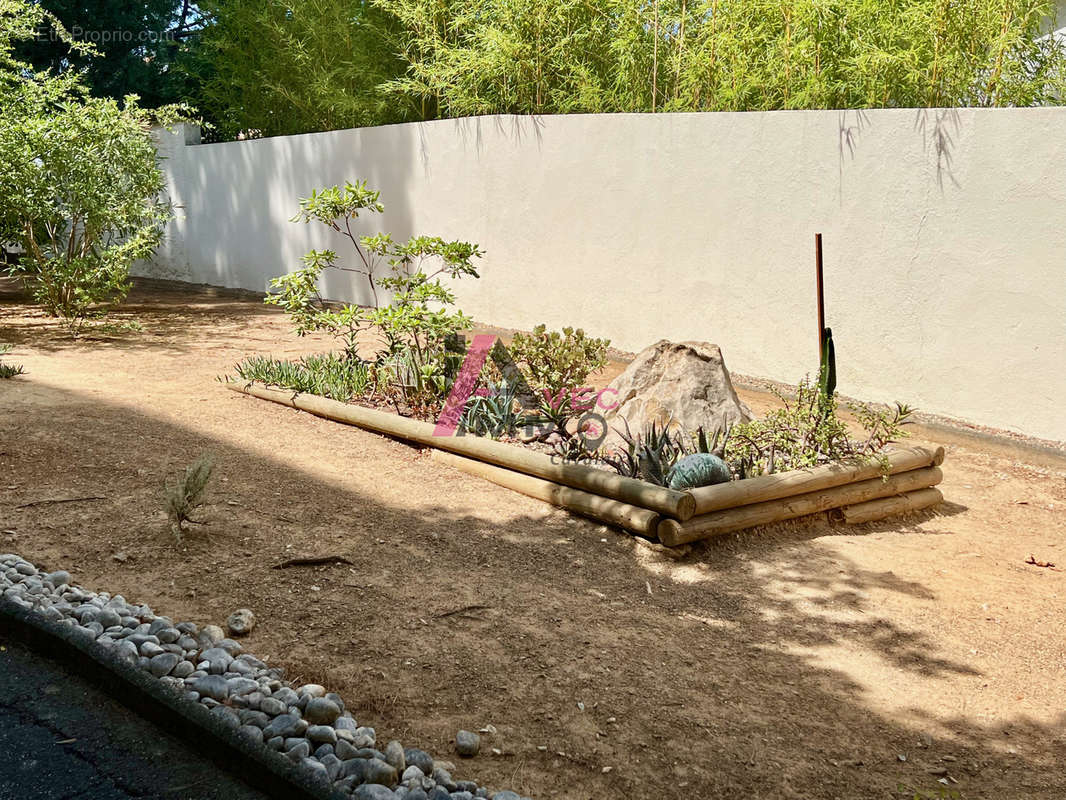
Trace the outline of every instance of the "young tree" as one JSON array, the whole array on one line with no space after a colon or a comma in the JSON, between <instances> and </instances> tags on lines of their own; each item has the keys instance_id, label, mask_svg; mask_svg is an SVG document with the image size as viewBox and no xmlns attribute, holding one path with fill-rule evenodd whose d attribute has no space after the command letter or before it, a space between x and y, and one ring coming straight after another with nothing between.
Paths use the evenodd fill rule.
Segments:
<instances>
[{"instance_id":1,"label":"young tree","mask_svg":"<svg viewBox=\"0 0 1066 800\"><path fill-rule=\"evenodd\" d=\"M129 267L135 260L150 257L161 238L170 207L160 197L165 187L150 132L151 119L131 95L122 105L113 100L90 97L74 72L37 71L15 56L15 47L45 25L52 25L56 36L67 39L74 53L85 54L89 49L71 40L64 28L41 7L15 0L0 0L0 131L0 239L18 241L27 253L12 271L24 277L36 300L76 330L98 304L123 299L129 288ZM174 119L178 109L162 109L162 120Z\"/></svg>"}]
</instances>

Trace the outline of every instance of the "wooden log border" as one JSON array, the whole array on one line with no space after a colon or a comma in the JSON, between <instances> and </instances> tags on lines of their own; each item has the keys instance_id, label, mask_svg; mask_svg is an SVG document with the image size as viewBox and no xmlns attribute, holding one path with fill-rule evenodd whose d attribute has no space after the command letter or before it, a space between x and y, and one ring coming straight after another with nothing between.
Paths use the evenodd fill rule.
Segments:
<instances>
[{"instance_id":1,"label":"wooden log border","mask_svg":"<svg viewBox=\"0 0 1066 800\"><path fill-rule=\"evenodd\" d=\"M927 509L943 502L943 495L937 488L929 487L893 497L888 497L843 507L840 511L843 522L847 524L857 524L880 520L890 516Z\"/></svg>"},{"instance_id":2,"label":"wooden log border","mask_svg":"<svg viewBox=\"0 0 1066 800\"><path fill-rule=\"evenodd\" d=\"M327 418L411 441L520 472L683 520L690 518L694 512L694 499L690 494L665 488L584 465L555 459L545 454L476 436L453 437L434 435L435 425L390 413L289 390L275 389L252 383L228 383L226 388Z\"/></svg>"},{"instance_id":3,"label":"wooden log border","mask_svg":"<svg viewBox=\"0 0 1066 800\"><path fill-rule=\"evenodd\" d=\"M762 476L689 490L695 500L695 515L703 515L714 511L802 494L897 473L930 466L938 466L943 463L944 453L942 446L934 451L920 447L894 449L887 457L887 470L877 461L858 465L834 464Z\"/></svg>"},{"instance_id":4,"label":"wooden log border","mask_svg":"<svg viewBox=\"0 0 1066 800\"><path fill-rule=\"evenodd\" d=\"M938 466L897 473L886 478L878 477L816 491L724 509L694 517L685 522L665 518L660 524L658 531L660 541L667 546L674 546L747 528L796 518L881 498L889 497L937 485L942 479L942 473Z\"/></svg>"},{"instance_id":5,"label":"wooden log border","mask_svg":"<svg viewBox=\"0 0 1066 800\"><path fill-rule=\"evenodd\" d=\"M613 524L635 533L651 538L656 538L661 515L654 511L623 503L619 501L558 484L518 472L439 450L433 450L434 459L474 476L482 478L529 496L606 523Z\"/></svg>"},{"instance_id":6,"label":"wooden log border","mask_svg":"<svg viewBox=\"0 0 1066 800\"><path fill-rule=\"evenodd\" d=\"M880 519L890 515L931 507L944 499L939 491L931 488L940 482L944 450L918 447L900 448L890 452L886 463L832 464L683 491L676 491L581 464L560 461L544 454L480 437L438 436L433 425L390 413L320 397L251 383L233 382L226 384L229 389L337 421L435 448L434 457L452 466L527 495L674 546L725 533L836 509L849 524Z\"/></svg>"}]
</instances>

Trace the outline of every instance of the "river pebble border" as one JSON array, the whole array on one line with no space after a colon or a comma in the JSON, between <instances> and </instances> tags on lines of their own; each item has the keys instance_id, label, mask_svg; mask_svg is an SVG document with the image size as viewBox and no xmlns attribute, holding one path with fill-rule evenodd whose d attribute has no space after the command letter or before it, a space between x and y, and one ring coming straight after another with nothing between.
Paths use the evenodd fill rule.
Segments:
<instances>
[{"instance_id":1,"label":"river pebble border","mask_svg":"<svg viewBox=\"0 0 1066 800\"><path fill-rule=\"evenodd\" d=\"M453 779L451 762L434 760L427 752L392 741L379 750L375 730L357 723L338 695L317 684L294 685L283 679L283 672L248 653L217 626L179 622L154 614L148 606L130 603L120 595L92 592L72 584L70 574L64 571L44 572L17 554L0 555L0 588L4 597L50 621L70 625L76 634L106 647L119 659L140 668L189 700L201 704L248 739L283 754L315 775L319 781L360 800L529 800L511 791L491 792L471 781Z\"/></svg>"}]
</instances>

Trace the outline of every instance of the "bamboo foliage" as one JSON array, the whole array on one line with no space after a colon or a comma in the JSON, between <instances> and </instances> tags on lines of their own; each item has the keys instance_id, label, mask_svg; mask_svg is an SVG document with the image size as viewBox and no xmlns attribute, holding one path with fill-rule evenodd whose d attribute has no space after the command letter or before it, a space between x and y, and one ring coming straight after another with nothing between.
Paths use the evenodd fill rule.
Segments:
<instances>
[{"instance_id":1,"label":"bamboo foliage","mask_svg":"<svg viewBox=\"0 0 1066 800\"><path fill-rule=\"evenodd\" d=\"M394 53L395 20L390 14L351 0L203 0L198 4L210 22L201 36L197 52L200 87L191 101L213 120L221 137L291 134L422 119L418 103L405 97L387 97L377 87L404 72L408 64Z\"/></svg>"},{"instance_id":2,"label":"bamboo foliage","mask_svg":"<svg viewBox=\"0 0 1066 800\"><path fill-rule=\"evenodd\" d=\"M203 76L200 96L189 99L215 119L223 136L294 133L410 120L496 113L538 114L600 112L715 111L892 107L1025 106L1060 102L1066 77L1064 50L1046 32L1054 28L1055 3L1045 0L283 0L205 0L200 4L210 20L199 47Z\"/></svg>"},{"instance_id":3,"label":"bamboo foliage","mask_svg":"<svg viewBox=\"0 0 1066 800\"><path fill-rule=\"evenodd\" d=\"M444 116L479 113L552 113L614 111L713 111L833 108L1030 105L1057 101L1064 85L1063 51L1042 34L1052 25L1054 3L1028 0L697 0L452 0L374 0L400 20L401 57L408 65L405 75L383 85L384 92L431 101Z\"/></svg>"}]
</instances>

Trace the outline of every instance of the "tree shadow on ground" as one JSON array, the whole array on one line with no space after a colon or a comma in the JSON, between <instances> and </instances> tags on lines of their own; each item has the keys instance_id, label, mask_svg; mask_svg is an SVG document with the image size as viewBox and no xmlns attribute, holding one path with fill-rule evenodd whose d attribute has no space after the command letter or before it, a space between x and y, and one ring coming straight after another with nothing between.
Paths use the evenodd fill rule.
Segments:
<instances>
[{"instance_id":1,"label":"tree shadow on ground","mask_svg":"<svg viewBox=\"0 0 1066 800\"><path fill-rule=\"evenodd\" d=\"M250 292L203 287L190 293L189 285L136 279L127 300L98 319L88 321L75 337L59 318L49 316L43 309L32 304L20 281L10 278L0 278L0 342L29 346L44 352L56 352L76 346L187 352L196 344L202 343L206 334L218 337L243 335L245 319L251 319L272 310L249 304Z\"/></svg>"},{"instance_id":2,"label":"tree shadow on ground","mask_svg":"<svg viewBox=\"0 0 1066 800\"><path fill-rule=\"evenodd\" d=\"M890 714L873 709L869 687L832 663L836 653L870 664L870 680L895 675L903 692L981 676L975 667L944 654L936 637L877 609L872 593L935 603L931 589L888 571L870 570L791 534L799 525L711 542L679 560L659 556L625 536L441 467L409 446L234 394L217 417L207 408L195 427L74 392L37 386L32 404L20 402L20 388L0 385L5 414L0 420L0 525L11 549L50 568L71 568L82 584L123 594L178 619L218 621L239 605L255 609L261 623L246 645L301 678L336 687L363 724L376 726L381 742L396 737L446 758L456 729L494 725L484 745L501 750L459 765L459 775L538 797L883 798L956 790L965 798L1062 798L1066 788L1059 766L1066 716L1047 726L1023 719L983 721L972 713L932 713L927 696L914 695L914 712ZM216 453L219 465L204 533L175 544L160 510L160 483L206 449ZM338 553L352 564L273 570L286 557ZM74 497L81 493L106 495L106 501L14 508L38 497Z\"/></svg>"}]
</instances>

